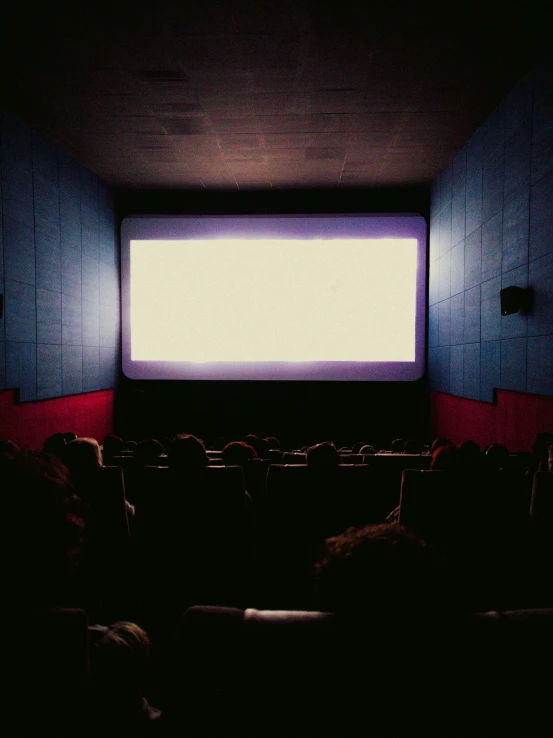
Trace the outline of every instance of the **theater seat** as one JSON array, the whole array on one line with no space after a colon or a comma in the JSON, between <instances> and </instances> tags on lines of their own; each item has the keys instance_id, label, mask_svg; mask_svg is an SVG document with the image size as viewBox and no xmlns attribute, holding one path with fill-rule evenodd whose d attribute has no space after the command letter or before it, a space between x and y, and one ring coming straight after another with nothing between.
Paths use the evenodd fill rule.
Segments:
<instances>
[{"instance_id":1,"label":"theater seat","mask_svg":"<svg viewBox=\"0 0 553 738\"><path fill-rule=\"evenodd\" d=\"M428 628L409 633L408 620L401 632L386 632L385 623L376 625L370 616L353 624L329 613L241 610L195 607L183 614L175 651L175 681L169 713L176 734L195 734L288 735L362 735L509 736L548 735L550 724L549 707L553 676L550 666L553 655L553 609L486 613L468 616L443 611L429 617Z\"/></svg>"},{"instance_id":2,"label":"theater seat","mask_svg":"<svg viewBox=\"0 0 553 738\"><path fill-rule=\"evenodd\" d=\"M17 603L4 603L2 612L3 642L1 662L3 711L1 729L4 736L74 736L78 732L86 733L89 683L88 634L88 622L86 613L79 609L59 609L35 610L18 607Z\"/></svg>"}]
</instances>

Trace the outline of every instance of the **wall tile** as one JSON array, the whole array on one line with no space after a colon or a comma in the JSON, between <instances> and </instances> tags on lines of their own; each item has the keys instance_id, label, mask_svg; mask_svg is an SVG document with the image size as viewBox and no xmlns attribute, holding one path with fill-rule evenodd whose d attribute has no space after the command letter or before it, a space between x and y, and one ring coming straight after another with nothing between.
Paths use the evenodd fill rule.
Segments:
<instances>
[{"instance_id":1,"label":"wall tile","mask_svg":"<svg viewBox=\"0 0 553 738\"><path fill-rule=\"evenodd\" d=\"M553 335L546 336L532 337L528 338L527 391L531 393L540 394L553 395Z\"/></svg>"},{"instance_id":2,"label":"wall tile","mask_svg":"<svg viewBox=\"0 0 553 738\"><path fill-rule=\"evenodd\" d=\"M453 196L460 191L465 191L466 179L466 161L467 157L465 145L455 156L452 162L452 190Z\"/></svg>"},{"instance_id":3,"label":"wall tile","mask_svg":"<svg viewBox=\"0 0 553 738\"><path fill-rule=\"evenodd\" d=\"M114 347L118 345L120 329L118 305L105 306L100 304L100 346L107 347Z\"/></svg>"},{"instance_id":4,"label":"wall tile","mask_svg":"<svg viewBox=\"0 0 553 738\"><path fill-rule=\"evenodd\" d=\"M516 338L512 339L501 340L501 387L508 390L526 392L526 338Z\"/></svg>"},{"instance_id":5,"label":"wall tile","mask_svg":"<svg viewBox=\"0 0 553 738\"><path fill-rule=\"evenodd\" d=\"M446 345L450 345L451 339L451 330L450 307L450 300L448 299L439 303L438 307L439 309L439 341L438 345L442 346Z\"/></svg>"},{"instance_id":6,"label":"wall tile","mask_svg":"<svg viewBox=\"0 0 553 738\"><path fill-rule=\"evenodd\" d=\"M5 277L32 285L35 285L35 255L34 232L32 227L4 215L3 228L4 262L4 271Z\"/></svg>"},{"instance_id":7,"label":"wall tile","mask_svg":"<svg viewBox=\"0 0 553 738\"><path fill-rule=\"evenodd\" d=\"M533 113L531 179L533 185L553 170L553 93L546 98L546 99L535 104Z\"/></svg>"},{"instance_id":8,"label":"wall tile","mask_svg":"<svg viewBox=\"0 0 553 738\"><path fill-rule=\"evenodd\" d=\"M100 370L99 363L99 347L95 347L83 346L83 391L97 391L100 387L99 374Z\"/></svg>"},{"instance_id":9,"label":"wall tile","mask_svg":"<svg viewBox=\"0 0 553 738\"><path fill-rule=\"evenodd\" d=\"M501 338L513 338L526 336L527 330L527 315L522 311L506 316L501 315ZM528 266L525 265L516 269L510 271L502 275L502 289L511 286L515 286L525 288L528 286Z\"/></svg>"},{"instance_id":10,"label":"wall tile","mask_svg":"<svg viewBox=\"0 0 553 738\"><path fill-rule=\"evenodd\" d=\"M36 343L14 343L6 342L6 387L11 389L14 388L19 388L19 400L23 402L36 400Z\"/></svg>"},{"instance_id":11,"label":"wall tile","mask_svg":"<svg viewBox=\"0 0 553 738\"><path fill-rule=\"evenodd\" d=\"M439 300L447 299L450 295L450 272L451 256L450 252L448 252L442 256L440 260L439 293Z\"/></svg>"},{"instance_id":12,"label":"wall tile","mask_svg":"<svg viewBox=\"0 0 553 738\"><path fill-rule=\"evenodd\" d=\"M99 305L96 303L82 300L82 334L83 346L99 346L99 325L100 321L99 312Z\"/></svg>"},{"instance_id":13,"label":"wall tile","mask_svg":"<svg viewBox=\"0 0 553 738\"><path fill-rule=\"evenodd\" d=\"M120 298L118 278L117 277L117 273L113 268L101 261L99 262L100 277L100 302L103 304L113 304L118 302Z\"/></svg>"},{"instance_id":14,"label":"wall tile","mask_svg":"<svg viewBox=\"0 0 553 738\"><path fill-rule=\"evenodd\" d=\"M482 195L482 222L484 223L499 212L503 206L504 172L504 165L503 156L499 159L485 159L483 166Z\"/></svg>"},{"instance_id":15,"label":"wall tile","mask_svg":"<svg viewBox=\"0 0 553 738\"><path fill-rule=\"evenodd\" d=\"M464 293L460 293L451 298L450 305L451 327L451 345L464 344Z\"/></svg>"},{"instance_id":16,"label":"wall tile","mask_svg":"<svg viewBox=\"0 0 553 738\"><path fill-rule=\"evenodd\" d=\"M465 343L471 343L480 341L480 314L481 288L478 286L466 291L465 290L464 313L464 339Z\"/></svg>"},{"instance_id":17,"label":"wall tile","mask_svg":"<svg viewBox=\"0 0 553 738\"><path fill-rule=\"evenodd\" d=\"M453 170L451 162L442 171L440 175L441 182L440 183L440 196L441 202L440 207L443 211L449 202L451 202L452 194L452 176Z\"/></svg>"},{"instance_id":18,"label":"wall tile","mask_svg":"<svg viewBox=\"0 0 553 738\"><path fill-rule=\"evenodd\" d=\"M432 305L439 301L439 288L440 266L440 262L439 260L430 264L429 271L429 304Z\"/></svg>"},{"instance_id":19,"label":"wall tile","mask_svg":"<svg viewBox=\"0 0 553 738\"><path fill-rule=\"evenodd\" d=\"M60 192L60 233L62 246L81 249L81 220L80 201L64 192Z\"/></svg>"},{"instance_id":20,"label":"wall tile","mask_svg":"<svg viewBox=\"0 0 553 738\"><path fill-rule=\"evenodd\" d=\"M430 305L428 313L428 343L429 347L434 347L439 345L439 305Z\"/></svg>"},{"instance_id":21,"label":"wall tile","mask_svg":"<svg viewBox=\"0 0 553 738\"><path fill-rule=\"evenodd\" d=\"M60 150L57 151L58 159L58 165L60 190L77 199L80 205L81 189L80 176L79 172L81 167L75 160Z\"/></svg>"},{"instance_id":22,"label":"wall tile","mask_svg":"<svg viewBox=\"0 0 553 738\"><path fill-rule=\"evenodd\" d=\"M6 357L5 342L2 340L0 340L0 390L4 390L6 387Z\"/></svg>"},{"instance_id":23,"label":"wall tile","mask_svg":"<svg viewBox=\"0 0 553 738\"><path fill-rule=\"evenodd\" d=\"M528 263L529 219L529 190L522 190L521 194L506 204L503 213L503 237L502 270L504 272Z\"/></svg>"},{"instance_id":24,"label":"wall tile","mask_svg":"<svg viewBox=\"0 0 553 738\"><path fill-rule=\"evenodd\" d=\"M32 159L33 172L35 180L39 178L49 182L58 190L59 186L58 171L57 148L39 133L32 131L31 134Z\"/></svg>"},{"instance_id":25,"label":"wall tile","mask_svg":"<svg viewBox=\"0 0 553 738\"><path fill-rule=\"evenodd\" d=\"M482 223L482 164L483 160L482 141L482 134L481 129L466 143L467 155L467 173L466 196L466 235L472 233L475 229L480 227Z\"/></svg>"},{"instance_id":26,"label":"wall tile","mask_svg":"<svg viewBox=\"0 0 553 738\"><path fill-rule=\"evenodd\" d=\"M6 341L11 342L20 342L29 343L36 342L36 308L35 287L6 278L5 283L5 321Z\"/></svg>"},{"instance_id":27,"label":"wall tile","mask_svg":"<svg viewBox=\"0 0 553 738\"><path fill-rule=\"evenodd\" d=\"M120 363L117 351L117 349L113 347L100 347L100 375L99 379L100 385L100 389L113 388L117 378L117 370Z\"/></svg>"},{"instance_id":28,"label":"wall tile","mask_svg":"<svg viewBox=\"0 0 553 738\"><path fill-rule=\"evenodd\" d=\"M440 222L438 216L431 219L430 223L429 242L429 263L432 264L440 257L439 237Z\"/></svg>"},{"instance_id":29,"label":"wall tile","mask_svg":"<svg viewBox=\"0 0 553 738\"><path fill-rule=\"evenodd\" d=\"M37 342L44 344L61 344L62 340L61 296L61 293L37 288L36 293L37 319Z\"/></svg>"},{"instance_id":30,"label":"wall tile","mask_svg":"<svg viewBox=\"0 0 553 738\"><path fill-rule=\"evenodd\" d=\"M465 225L466 195L465 188L464 186L454 193L452 203L452 224L451 228L452 232L451 243L454 246L463 240L465 236Z\"/></svg>"},{"instance_id":31,"label":"wall tile","mask_svg":"<svg viewBox=\"0 0 553 738\"><path fill-rule=\"evenodd\" d=\"M505 155L505 170L504 193L505 202L517 196L522 192L528 192L530 186L531 152L531 127L528 121L506 140Z\"/></svg>"},{"instance_id":32,"label":"wall tile","mask_svg":"<svg viewBox=\"0 0 553 738\"><path fill-rule=\"evenodd\" d=\"M464 276L465 270L464 262L465 260L465 247L464 240L453 248L451 252L451 258L450 267L451 275L450 279L451 283L451 294L454 295L463 292L465 288Z\"/></svg>"},{"instance_id":33,"label":"wall tile","mask_svg":"<svg viewBox=\"0 0 553 738\"><path fill-rule=\"evenodd\" d=\"M77 248L71 248L67 246L62 246L61 253L62 289L63 293L80 299L82 291L81 283L82 277L82 265L81 250Z\"/></svg>"},{"instance_id":34,"label":"wall tile","mask_svg":"<svg viewBox=\"0 0 553 738\"><path fill-rule=\"evenodd\" d=\"M501 322L500 299L501 281L501 277L497 277L481 284L481 341L492 341L500 338Z\"/></svg>"},{"instance_id":35,"label":"wall tile","mask_svg":"<svg viewBox=\"0 0 553 738\"><path fill-rule=\"evenodd\" d=\"M82 345L82 318L81 299L62 294L62 343L65 345Z\"/></svg>"},{"instance_id":36,"label":"wall tile","mask_svg":"<svg viewBox=\"0 0 553 738\"><path fill-rule=\"evenodd\" d=\"M81 393L83 390L83 371L82 346L62 346L62 387L64 395Z\"/></svg>"},{"instance_id":37,"label":"wall tile","mask_svg":"<svg viewBox=\"0 0 553 738\"><path fill-rule=\"evenodd\" d=\"M437 347L429 349L428 353L429 375L429 379L430 389L437 391L449 392L449 381L450 347Z\"/></svg>"},{"instance_id":38,"label":"wall tile","mask_svg":"<svg viewBox=\"0 0 553 738\"><path fill-rule=\"evenodd\" d=\"M530 262L553 251L553 209L550 205L553 201L553 173L552 171L531 188L530 209L530 243L529 248Z\"/></svg>"},{"instance_id":39,"label":"wall tile","mask_svg":"<svg viewBox=\"0 0 553 738\"><path fill-rule=\"evenodd\" d=\"M487 119L482 127L483 133L483 155L485 160L502 160L504 155L505 131L505 107L503 103L500 103Z\"/></svg>"},{"instance_id":40,"label":"wall tile","mask_svg":"<svg viewBox=\"0 0 553 738\"><path fill-rule=\"evenodd\" d=\"M81 204L85 207L91 209L97 213L98 211L98 177L89 170L83 167L79 167L79 171L81 187Z\"/></svg>"},{"instance_id":41,"label":"wall tile","mask_svg":"<svg viewBox=\"0 0 553 738\"><path fill-rule=\"evenodd\" d=\"M0 135L2 140L2 145L0 149L0 161L3 210L4 216L17 220L25 224L33 223L34 214L33 209L33 187L31 145L31 133L28 127L20 123L10 113L5 113L2 118Z\"/></svg>"},{"instance_id":42,"label":"wall tile","mask_svg":"<svg viewBox=\"0 0 553 738\"><path fill-rule=\"evenodd\" d=\"M34 216L35 228L49 235L50 237L59 241L60 235L59 196L59 191L56 184L40 177L34 177Z\"/></svg>"},{"instance_id":43,"label":"wall tile","mask_svg":"<svg viewBox=\"0 0 553 738\"><path fill-rule=\"evenodd\" d=\"M97 211L83 205L81 208L81 235L83 255L99 260L99 254L98 233L99 229L98 224L98 216Z\"/></svg>"},{"instance_id":44,"label":"wall tile","mask_svg":"<svg viewBox=\"0 0 553 738\"><path fill-rule=\"evenodd\" d=\"M39 343L37 346L37 399L42 399L61 396L62 392L62 349L61 345L48 345Z\"/></svg>"},{"instance_id":45,"label":"wall tile","mask_svg":"<svg viewBox=\"0 0 553 738\"><path fill-rule=\"evenodd\" d=\"M500 341L483 341L480 345L481 349L480 356L481 361L480 374L480 400L490 402L494 401L494 389L499 388L501 383L500 372Z\"/></svg>"},{"instance_id":46,"label":"wall tile","mask_svg":"<svg viewBox=\"0 0 553 738\"><path fill-rule=\"evenodd\" d=\"M99 303L99 261L84 255L82 257L82 294L83 300L87 300L92 302Z\"/></svg>"},{"instance_id":47,"label":"wall tile","mask_svg":"<svg viewBox=\"0 0 553 738\"><path fill-rule=\"evenodd\" d=\"M463 395L469 398L478 400L480 397L480 343L472 343L464 346L464 386Z\"/></svg>"},{"instance_id":48,"label":"wall tile","mask_svg":"<svg viewBox=\"0 0 553 738\"><path fill-rule=\"evenodd\" d=\"M502 268L502 247L503 225L503 213L501 212L488 221L482 226L482 255L481 277L483 282L500 275Z\"/></svg>"},{"instance_id":49,"label":"wall tile","mask_svg":"<svg viewBox=\"0 0 553 738\"><path fill-rule=\"evenodd\" d=\"M479 228L466 237L465 242L465 290L480 284L481 280L482 257L481 256L481 229Z\"/></svg>"},{"instance_id":50,"label":"wall tile","mask_svg":"<svg viewBox=\"0 0 553 738\"><path fill-rule=\"evenodd\" d=\"M534 101L540 101L549 96L553 91L553 51L549 50L543 54L538 65L531 73L533 97Z\"/></svg>"},{"instance_id":51,"label":"wall tile","mask_svg":"<svg viewBox=\"0 0 553 738\"><path fill-rule=\"evenodd\" d=\"M449 393L462 396L464 391L464 378L463 374L464 370L464 345L453 345L450 350L450 374Z\"/></svg>"},{"instance_id":52,"label":"wall tile","mask_svg":"<svg viewBox=\"0 0 553 738\"><path fill-rule=\"evenodd\" d=\"M553 334L553 252L551 254L531 262L529 266L529 285L534 291L534 303L532 312L528 317L528 335L534 335Z\"/></svg>"},{"instance_id":53,"label":"wall tile","mask_svg":"<svg viewBox=\"0 0 553 738\"><path fill-rule=\"evenodd\" d=\"M430 194L431 206L431 212L433 218L439 213L440 209L440 178L439 176L432 182Z\"/></svg>"},{"instance_id":54,"label":"wall tile","mask_svg":"<svg viewBox=\"0 0 553 738\"><path fill-rule=\"evenodd\" d=\"M61 292L62 287L61 264L61 251L59 238L54 238L49 235L36 230L35 235L36 275L36 283L37 287L54 291Z\"/></svg>"},{"instance_id":55,"label":"wall tile","mask_svg":"<svg viewBox=\"0 0 553 738\"><path fill-rule=\"evenodd\" d=\"M440 216L440 253L442 256L448 252L451 248L452 228L452 205L450 200L444 207Z\"/></svg>"}]
</instances>

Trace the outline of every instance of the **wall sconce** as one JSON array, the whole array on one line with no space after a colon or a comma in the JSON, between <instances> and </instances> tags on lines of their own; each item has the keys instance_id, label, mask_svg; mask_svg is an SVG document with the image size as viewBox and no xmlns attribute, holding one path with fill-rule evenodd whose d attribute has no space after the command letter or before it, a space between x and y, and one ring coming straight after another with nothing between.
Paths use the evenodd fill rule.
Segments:
<instances>
[{"instance_id":1,"label":"wall sconce","mask_svg":"<svg viewBox=\"0 0 553 738\"><path fill-rule=\"evenodd\" d=\"M531 312L533 305L533 298L534 292L532 288L528 288L524 289L516 286L510 286L500 290L501 315L506 316L521 311L525 313Z\"/></svg>"}]
</instances>

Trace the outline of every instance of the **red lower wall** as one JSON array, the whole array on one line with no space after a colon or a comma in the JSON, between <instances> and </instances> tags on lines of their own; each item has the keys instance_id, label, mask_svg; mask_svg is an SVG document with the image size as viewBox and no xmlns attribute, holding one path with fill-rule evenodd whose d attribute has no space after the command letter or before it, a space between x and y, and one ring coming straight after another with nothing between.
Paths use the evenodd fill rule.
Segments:
<instances>
[{"instance_id":1,"label":"red lower wall","mask_svg":"<svg viewBox=\"0 0 553 738\"><path fill-rule=\"evenodd\" d=\"M445 436L457 444L468 439L473 439L482 447L491 443L499 443L505 445L512 452L529 451L536 433L544 431L553 431L553 398L503 390L497 390L495 403L490 403L476 401L438 392L430 392L430 405L432 432L432 437Z\"/></svg>"},{"instance_id":2,"label":"red lower wall","mask_svg":"<svg viewBox=\"0 0 553 738\"><path fill-rule=\"evenodd\" d=\"M92 437L102 442L104 435L113 433L113 390L105 390L34 402L16 403L14 390L0 392L0 439L9 439L22 448L41 448L45 439L54 433L72 431L81 437Z\"/></svg>"}]
</instances>

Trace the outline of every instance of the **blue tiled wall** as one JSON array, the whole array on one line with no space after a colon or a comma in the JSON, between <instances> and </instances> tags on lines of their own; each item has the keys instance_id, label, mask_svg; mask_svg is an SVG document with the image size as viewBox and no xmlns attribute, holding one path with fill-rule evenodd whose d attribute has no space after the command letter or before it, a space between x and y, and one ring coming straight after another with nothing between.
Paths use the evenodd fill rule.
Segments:
<instances>
[{"instance_id":1,"label":"blue tiled wall","mask_svg":"<svg viewBox=\"0 0 553 738\"><path fill-rule=\"evenodd\" d=\"M0 292L5 295L4 317L0 322L0 389L19 388L21 401L50 398L113 387L119 364L119 262L115 231L112 191L93 174L8 112L0 110Z\"/></svg>"},{"instance_id":2,"label":"blue tiled wall","mask_svg":"<svg viewBox=\"0 0 553 738\"><path fill-rule=\"evenodd\" d=\"M518 84L433 183L431 204L428 368L430 388L469 398L492 401L494 387L553 396L553 54L548 54L537 68ZM516 314L504 317L500 315L500 289L511 285L534 288L535 307L530 315Z\"/></svg>"}]
</instances>

